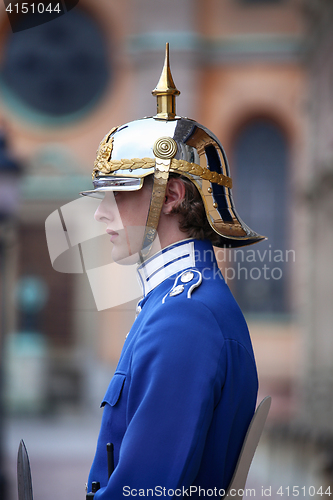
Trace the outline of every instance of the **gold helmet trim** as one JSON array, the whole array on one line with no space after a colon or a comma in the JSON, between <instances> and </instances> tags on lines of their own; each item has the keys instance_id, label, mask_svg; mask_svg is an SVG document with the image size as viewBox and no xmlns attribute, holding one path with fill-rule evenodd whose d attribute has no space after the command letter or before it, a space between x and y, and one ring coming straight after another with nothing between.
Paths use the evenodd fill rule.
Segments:
<instances>
[{"instance_id":1,"label":"gold helmet trim","mask_svg":"<svg viewBox=\"0 0 333 500\"><path fill-rule=\"evenodd\" d=\"M214 183L230 188L232 188L232 180L230 177L210 171L208 168L201 167L200 165L183 160L178 160L174 158L171 161L170 172L185 174L191 174ZM103 163L99 161L97 167L95 167L92 176L93 180L101 175L107 175L122 170L150 169L155 166L156 158L134 158L132 159L111 160L103 162Z\"/></svg>"}]
</instances>

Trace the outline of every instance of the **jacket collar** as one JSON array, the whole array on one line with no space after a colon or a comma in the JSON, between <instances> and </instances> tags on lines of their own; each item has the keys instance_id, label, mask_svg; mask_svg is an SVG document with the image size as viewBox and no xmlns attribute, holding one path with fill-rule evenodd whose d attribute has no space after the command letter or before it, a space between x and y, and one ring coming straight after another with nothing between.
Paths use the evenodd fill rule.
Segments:
<instances>
[{"instance_id":1,"label":"jacket collar","mask_svg":"<svg viewBox=\"0 0 333 500\"><path fill-rule=\"evenodd\" d=\"M207 241L202 241L190 239L186 239L169 246L163 249L138 266L137 271L140 285L141 285L144 297L152 290L164 281L173 275L183 271L188 268L197 267L202 267L203 261L207 259L203 259L203 249L211 252L208 259L210 265L215 261L214 252L211 243Z\"/></svg>"}]
</instances>

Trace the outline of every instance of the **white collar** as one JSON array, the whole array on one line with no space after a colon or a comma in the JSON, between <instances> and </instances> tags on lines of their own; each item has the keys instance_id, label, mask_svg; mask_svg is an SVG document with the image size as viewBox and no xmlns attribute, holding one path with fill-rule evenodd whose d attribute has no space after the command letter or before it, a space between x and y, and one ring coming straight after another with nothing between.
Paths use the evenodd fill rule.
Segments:
<instances>
[{"instance_id":1,"label":"white collar","mask_svg":"<svg viewBox=\"0 0 333 500\"><path fill-rule=\"evenodd\" d=\"M195 266L195 262L194 241L184 240L175 244L168 246L156 254L140 265L137 270L139 281L143 292L143 296L145 296L152 290L165 280L174 274L179 272L187 268Z\"/></svg>"}]
</instances>

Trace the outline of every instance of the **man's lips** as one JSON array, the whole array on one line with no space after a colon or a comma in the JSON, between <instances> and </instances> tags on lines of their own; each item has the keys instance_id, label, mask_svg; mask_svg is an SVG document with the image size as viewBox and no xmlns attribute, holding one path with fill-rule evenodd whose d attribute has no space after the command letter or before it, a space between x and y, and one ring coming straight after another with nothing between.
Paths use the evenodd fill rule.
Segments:
<instances>
[{"instance_id":1,"label":"man's lips","mask_svg":"<svg viewBox=\"0 0 333 500\"><path fill-rule=\"evenodd\" d=\"M106 230L107 234L109 234L111 236L110 239L111 242L114 241L119 234L115 231L108 229Z\"/></svg>"}]
</instances>

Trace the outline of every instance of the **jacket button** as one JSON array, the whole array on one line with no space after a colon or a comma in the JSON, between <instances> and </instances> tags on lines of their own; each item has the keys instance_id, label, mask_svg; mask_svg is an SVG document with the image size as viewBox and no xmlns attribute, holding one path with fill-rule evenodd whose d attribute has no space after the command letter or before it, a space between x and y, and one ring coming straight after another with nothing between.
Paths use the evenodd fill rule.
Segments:
<instances>
[{"instance_id":1,"label":"jacket button","mask_svg":"<svg viewBox=\"0 0 333 500\"><path fill-rule=\"evenodd\" d=\"M183 274L182 274L181 278L181 282L183 283L187 283L193 280L194 276L194 273L192 271L188 271Z\"/></svg>"},{"instance_id":2,"label":"jacket button","mask_svg":"<svg viewBox=\"0 0 333 500\"><path fill-rule=\"evenodd\" d=\"M169 296L171 297L176 296L180 294L184 291L184 285L179 285L174 288L174 289L170 291Z\"/></svg>"}]
</instances>

